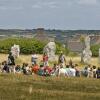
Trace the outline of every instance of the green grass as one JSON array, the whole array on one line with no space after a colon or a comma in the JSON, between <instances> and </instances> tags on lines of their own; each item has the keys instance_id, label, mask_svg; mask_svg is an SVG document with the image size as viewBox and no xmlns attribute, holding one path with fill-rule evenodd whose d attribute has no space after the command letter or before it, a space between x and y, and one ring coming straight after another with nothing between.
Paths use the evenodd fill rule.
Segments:
<instances>
[{"instance_id":1,"label":"green grass","mask_svg":"<svg viewBox=\"0 0 100 100\"><path fill-rule=\"evenodd\" d=\"M0 100L100 100L100 80L96 79L82 78L74 78L56 77L40 77L35 75L29 76L21 75L5 74L1 74L0 77Z\"/></svg>"}]
</instances>

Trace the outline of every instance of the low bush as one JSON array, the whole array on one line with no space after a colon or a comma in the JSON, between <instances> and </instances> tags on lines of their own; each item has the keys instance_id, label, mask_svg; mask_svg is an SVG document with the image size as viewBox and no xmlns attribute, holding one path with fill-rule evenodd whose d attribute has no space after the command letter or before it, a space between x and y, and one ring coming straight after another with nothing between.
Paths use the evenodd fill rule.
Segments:
<instances>
[{"instance_id":1,"label":"low bush","mask_svg":"<svg viewBox=\"0 0 100 100\"><path fill-rule=\"evenodd\" d=\"M43 50L43 46L44 47L46 43L38 41L34 39L19 38L12 38L14 39L10 38L8 39L0 40L0 53L9 53L12 46L15 44L20 46L20 52L23 54L32 54L30 53L35 52L41 54Z\"/></svg>"},{"instance_id":2,"label":"low bush","mask_svg":"<svg viewBox=\"0 0 100 100\"><path fill-rule=\"evenodd\" d=\"M99 51L100 45L92 45L91 47L92 55L95 57L99 56Z\"/></svg>"},{"instance_id":3,"label":"low bush","mask_svg":"<svg viewBox=\"0 0 100 100\"><path fill-rule=\"evenodd\" d=\"M0 53L9 53L11 49L11 47L15 44L20 46L20 52L23 54L32 54L32 52L37 52L35 53L42 54L43 52L43 50L44 46L48 43L41 41L39 41L34 39L20 38L7 38L9 39L0 40ZM68 52L68 49L63 47L62 44L61 44L57 42L56 45L56 54L58 54L62 51L66 54L68 54L69 50Z\"/></svg>"}]
</instances>

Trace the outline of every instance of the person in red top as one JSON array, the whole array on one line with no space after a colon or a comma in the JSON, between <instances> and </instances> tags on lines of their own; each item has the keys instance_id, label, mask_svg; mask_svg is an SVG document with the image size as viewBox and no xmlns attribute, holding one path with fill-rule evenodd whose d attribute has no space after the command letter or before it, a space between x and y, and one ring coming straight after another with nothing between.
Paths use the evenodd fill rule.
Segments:
<instances>
[{"instance_id":1,"label":"person in red top","mask_svg":"<svg viewBox=\"0 0 100 100\"><path fill-rule=\"evenodd\" d=\"M36 75L38 73L39 67L36 63L32 68L32 73L33 71Z\"/></svg>"},{"instance_id":2,"label":"person in red top","mask_svg":"<svg viewBox=\"0 0 100 100\"><path fill-rule=\"evenodd\" d=\"M43 65L46 66L48 65L48 56L45 52L43 55Z\"/></svg>"}]
</instances>

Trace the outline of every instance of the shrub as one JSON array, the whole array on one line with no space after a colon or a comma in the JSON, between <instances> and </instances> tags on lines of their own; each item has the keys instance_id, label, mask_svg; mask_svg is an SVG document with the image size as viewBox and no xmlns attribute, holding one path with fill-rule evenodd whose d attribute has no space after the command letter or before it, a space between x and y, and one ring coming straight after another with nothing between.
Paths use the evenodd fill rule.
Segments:
<instances>
[{"instance_id":1,"label":"shrub","mask_svg":"<svg viewBox=\"0 0 100 100\"><path fill-rule=\"evenodd\" d=\"M60 54L61 52L61 51L66 55L68 55L69 51L69 49L63 46L61 43L57 42L56 43L56 54Z\"/></svg>"},{"instance_id":2,"label":"shrub","mask_svg":"<svg viewBox=\"0 0 100 100\"><path fill-rule=\"evenodd\" d=\"M100 45L92 45L91 47L92 55L95 57L99 56L99 51Z\"/></svg>"},{"instance_id":3,"label":"shrub","mask_svg":"<svg viewBox=\"0 0 100 100\"><path fill-rule=\"evenodd\" d=\"M13 46L15 44L20 45L20 49L21 53L26 54L31 54L33 52L40 53L41 54L43 50L43 48L45 45L45 43L43 42L38 41L33 39L19 38L12 38L14 39L10 38L8 39L0 40L0 53L8 53L10 50L12 45Z\"/></svg>"},{"instance_id":4,"label":"shrub","mask_svg":"<svg viewBox=\"0 0 100 100\"><path fill-rule=\"evenodd\" d=\"M35 53L42 54L43 52L43 50L44 46L48 43L41 41L43 42L34 39L20 38L7 38L9 39L0 40L0 53L9 53L11 49L11 47L15 44L20 46L20 52L23 54L32 54L32 52L37 52ZM68 54L69 50L68 52L68 49L63 47L62 44L61 44L57 42L56 45L56 54L58 54L62 51L66 54Z\"/></svg>"}]
</instances>

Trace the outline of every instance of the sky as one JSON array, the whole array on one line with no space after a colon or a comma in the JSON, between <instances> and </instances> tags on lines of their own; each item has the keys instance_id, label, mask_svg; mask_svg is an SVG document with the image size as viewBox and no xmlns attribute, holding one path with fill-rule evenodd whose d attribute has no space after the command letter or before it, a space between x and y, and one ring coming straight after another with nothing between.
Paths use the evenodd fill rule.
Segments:
<instances>
[{"instance_id":1,"label":"sky","mask_svg":"<svg viewBox=\"0 0 100 100\"><path fill-rule=\"evenodd\" d=\"M100 28L100 0L0 0L0 28L3 29L28 29L39 28L52 29L64 29L62 30L80 29L99 30Z\"/></svg>"}]
</instances>

